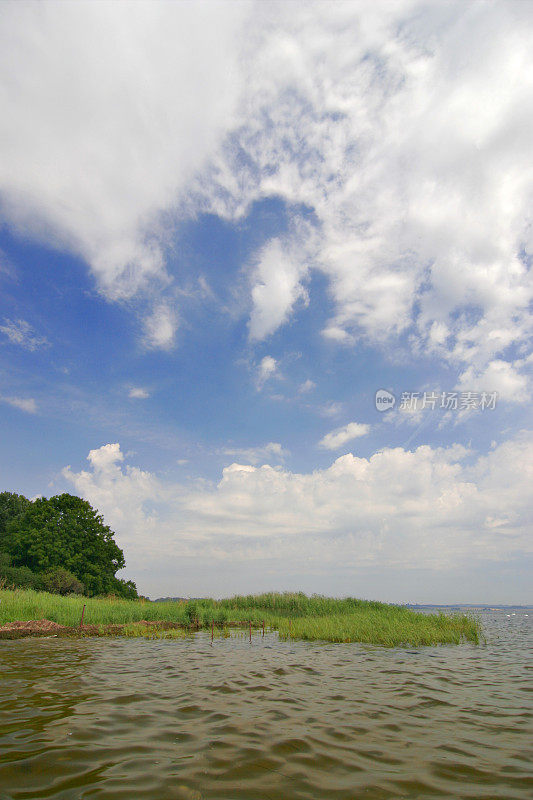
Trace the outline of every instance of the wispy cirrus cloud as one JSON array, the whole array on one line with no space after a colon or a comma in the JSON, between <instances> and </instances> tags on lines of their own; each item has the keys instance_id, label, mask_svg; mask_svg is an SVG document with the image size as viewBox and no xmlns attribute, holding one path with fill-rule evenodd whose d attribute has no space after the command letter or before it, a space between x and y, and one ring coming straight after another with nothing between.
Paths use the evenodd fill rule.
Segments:
<instances>
[{"instance_id":1,"label":"wispy cirrus cloud","mask_svg":"<svg viewBox=\"0 0 533 800\"><path fill-rule=\"evenodd\" d=\"M283 448L281 444L276 442L270 442L263 446L238 448L226 448L222 451L224 455L243 460L248 464L255 465L259 463L282 462L290 455L289 451Z\"/></svg>"},{"instance_id":2,"label":"wispy cirrus cloud","mask_svg":"<svg viewBox=\"0 0 533 800\"><path fill-rule=\"evenodd\" d=\"M316 383L310 379L306 379L298 388L298 394L306 394L316 388Z\"/></svg>"},{"instance_id":3,"label":"wispy cirrus cloud","mask_svg":"<svg viewBox=\"0 0 533 800\"><path fill-rule=\"evenodd\" d=\"M21 319L15 320L4 319L4 325L0 325L0 332L4 334L12 344L15 344L27 350L32 352L40 348L51 345L45 337L38 335L31 325L26 321Z\"/></svg>"},{"instance_id":4,"label":"wispy cirrus cloud","mask_svg":"<svg viewBox=\"0 0 533 800\"><path fill-rule=\"evenodd\" d=\"M12 396L0 396L0 401L19 409L20 410L32 414L37 413L37 404L34 398L27 398Z\"/></svg>"}]
</instances>

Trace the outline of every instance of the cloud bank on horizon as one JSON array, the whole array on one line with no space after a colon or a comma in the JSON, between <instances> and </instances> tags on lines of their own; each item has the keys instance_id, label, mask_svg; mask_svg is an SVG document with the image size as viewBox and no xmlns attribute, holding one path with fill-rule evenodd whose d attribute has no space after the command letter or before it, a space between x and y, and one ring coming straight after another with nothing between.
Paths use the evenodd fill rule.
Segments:
<instances>
[{"instance_id":1,"label":"cloud bank on horizon","mask_svg":"<svg viewBox=\"0 0 533 800\"><path fill-rule=\"evenodd\" d=\"M224 468L221 480L217 484L191 486L170 483L147 471L127 465L118 443L105 445L88 453L90 469L75 472L68 466L62 473L71 486L98 508L106 508L106 520L121 533L120 541L132 555L130 568L141 570L148 560L164 571L165 563L210 555L224 569L225 563L268 560L273 550L287 572L301 564L319 576L327 575L331 569L390 568L446 570L461 568L478 559L496 563L530 551L533 516L530 495L533 477L532 434L524 432L474 460L462 444L440 449L425 444L410 452L400 448L386 449L366 459L347 454L336 459L330 467L307 474L296 474L281 467L251 466L235 463Z\"/></svg>"},{"instance_id":2,"label":"cloud bank on horizon","mask_svg":"<svg viewBox=\"0 0 533 800\"><path fill-rule=\"evenodd\" d=\"M50 252L65 254L92 276L91 292L124 316L109 349L117 354L105 377L107 393L94 391L99 369L83 387L72 378L72 365L89 358L82 342L61 367L59 353L68 334L54 330L53 314L29 317L12 287L0 322L1 352L25 359L4 368L3 405L32 416L62 417L66 405L94 426L78 445L77 464L90 449L91 472L64 470L62 478L99 507L133 549L128 562L141 564L142 530L152 530L157 550L194 557L207 540L212 559L261 558L273 537L280 562L293 563L305 549L310 574L321 565L355 562L453 569L454 561L510 559L528 551L525 476L531 464L531 441L524 432L531 395L533 199L529 133L533 122L532 7L523 2L242 2L162 3L5 3L0 28L0 141L0 214L10 238L33 243L45 262ZM489 438L465 416L442 416L439 430L452 427L445 445L426 426L428 416L393 412L379 420L351 407L338 377L349 363L356 395L378 360L385 370L373 389L396 386L392 364L417 365L422 388L497 393L505 416L482 419L496 427ZM150 470L124 467L117 439L134 449L149 441L155 449L201 438L194 484L163 480L154 454L143 453ZM194 337L216 324L219 341L232 329L232 342L205 367L205 385L193 391ZM10 274L24 269L0 240L0 279L17 283ZM50 376L40 382L27 378L38 355L50 360ZM379 431L413 427L399 447L384 444ZM207 253L215 219L225 258ZM218 478L206 477L205 452L217 453ZM198 428L194 411L205 403L214 419ZM48 472L57 476L66 462L58 449ZM132 351L138 355L125 375L119 366ZM237 401L227 386L247 382ZM424 369L440 383L434 387L423 380ZM413 435L429 439L409 451ZM180 383L170 385L179 360ZM231 234L246 246L230 248ZM317 374L298 366L320 364ZM227 407L242 424L228 421Z\"/></svg>"}]
</instances>

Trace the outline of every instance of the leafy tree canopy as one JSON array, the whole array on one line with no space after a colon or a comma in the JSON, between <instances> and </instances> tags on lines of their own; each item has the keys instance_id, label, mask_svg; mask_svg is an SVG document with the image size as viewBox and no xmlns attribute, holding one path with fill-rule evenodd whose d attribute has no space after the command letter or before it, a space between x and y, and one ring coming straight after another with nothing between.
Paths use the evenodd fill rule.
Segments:
<instances>
[{"instance_id":1,"label":"leafy tree canopy","mask_svg":"<svg viewBox=\"0 0 533 800\"><path fill-rule=\"evenodd\" d=\"M125 566L124 553L113 540L113 533L101 517L86 500L66 493L49 498L39 498L32 502L21 496L5 492L0 495L0 550L11 555L13 567L26 567L34 573L48 573L59 568L66 570L82 583L88 595L115 593L114 594L131 597L137 597L134 582L119 580L114 576L117 571Z\"/></svg>"},{"instance_id":2,"label":"leafy tree canopy","mask_svg":"<svg viewBox=\"0 0 533 800\"><path fill-rule=\"evenodd\" d=\"M22 495L5 491L0 493L0 541L6 529L7 523L15 517L19 515L31 505L31 501Z\"/></svg>"}]
</instances>

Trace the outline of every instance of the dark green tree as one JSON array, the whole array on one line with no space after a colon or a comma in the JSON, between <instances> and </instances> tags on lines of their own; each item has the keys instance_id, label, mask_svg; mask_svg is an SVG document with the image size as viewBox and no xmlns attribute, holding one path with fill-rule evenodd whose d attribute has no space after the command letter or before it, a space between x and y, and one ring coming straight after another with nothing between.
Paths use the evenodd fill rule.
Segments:
<instances>
[{"instance_id":1,"label":"dark green tree","mask_svg":"<svg viewBox=\"0 0 533 800\"><path fill-rule=\"evenodd\" d=\"M0 550L4 549L2 546L4 536L8 522L12 520L24 512L31 505L31 501L22 495L5 491L0 493Z\"/></svg>"},{"instance_id":2,"label":"dark green tree","mask_svg":"<svg viewBox=\"0 0 533 800\"><path fill-rule=\"evenodd\" d=\"M38 589L42 588L40 576L33 573L27 566L16 567L12 566L12 558L7 552L0 552L0 585L4 585L8 587L14 586L27 589Z\"/></svg>"},{"instance_id":3,"label":"dark green tree","mask_svg":"<svg viewBox=\"0 0 533 800\"><path fill-rule=\"evenodd\" d=\"M49 498L40 498L30 503L18 514L6 521L4 534L0 536L0 549L10 554L14 567L26 566L34 573L45 573L60 567L68 571L84 584L86 594L93 595L111 593L128 597L137 597L135 583L116 578L115 573L126 565L123 553L114 540L112 531L104 522L103 518L88 502L67 493Z\"/></svg>"}]
</instances>

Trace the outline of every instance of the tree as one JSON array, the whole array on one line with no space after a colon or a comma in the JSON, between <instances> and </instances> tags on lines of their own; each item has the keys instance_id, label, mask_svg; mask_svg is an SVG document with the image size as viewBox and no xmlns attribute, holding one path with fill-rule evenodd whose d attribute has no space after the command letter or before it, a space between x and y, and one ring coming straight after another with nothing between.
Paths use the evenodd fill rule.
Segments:
<instances>
[{"instance_id":1,"label":"tree","mask_svg":"<svg viewBox=\"0 0 533 800\"><path fill-rule=\"evenodd\" d=\"M6 522L4 534L0 540L0 549L9 553L15 567L27 566L32 572L43 573L60 567L68 571L84 585L87 594L91 595L112 593L123 596L137 597L135 584L117 579L114 573L125 566L124 553L113 540L113 532L104 522L103 518L88 502L68 493L49 498L40 498L30 503Z\"/></svg>"},{"instance_id":2,"label":"tree","mask_svg":"<svg viewBox=\"0 0 533 800\"><path fill-rule=\"evenodd\" d=\"M4 550L3 543L8 522L20 515L31 505L31 501L22 495L5 491L0 493L0 550Z\"/></svg>"}]
</instances>

